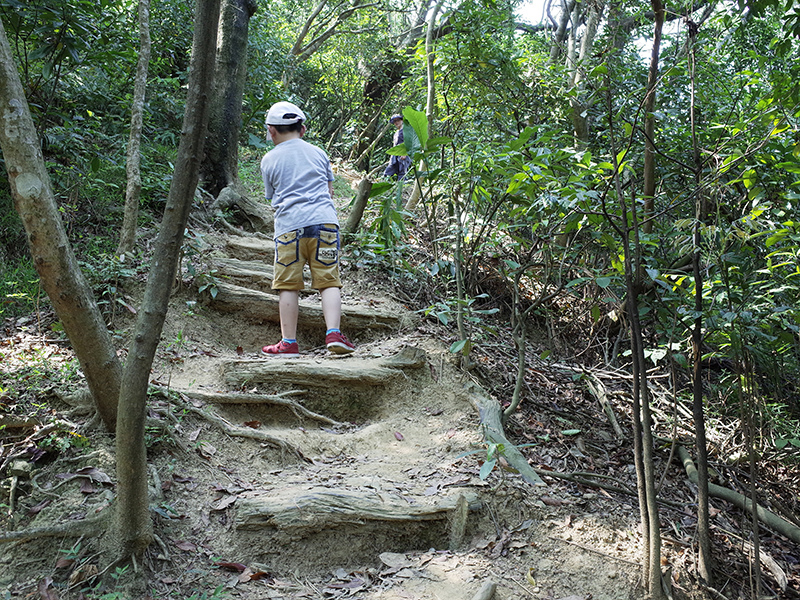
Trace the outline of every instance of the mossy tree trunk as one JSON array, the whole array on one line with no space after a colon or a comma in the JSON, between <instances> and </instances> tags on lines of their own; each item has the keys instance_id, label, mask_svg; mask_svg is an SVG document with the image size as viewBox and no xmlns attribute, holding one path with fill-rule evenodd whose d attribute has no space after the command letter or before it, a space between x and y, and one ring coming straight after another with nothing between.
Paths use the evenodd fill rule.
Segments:
<instances>
[{"instance_id":1,"label":"mossy tree trunk","mask_svg":"<svg viewBox=\"0 0 800 600\"><path fill-rule=\"evenodd\" d=\"M33 261L43 286L73 347L101 418L108 429L113 432L117 417L117 402L122 369L109 333L89 285L83 276L67 237L45 165L39 139L34 126L4 28L0 22L0 140L15 206L25 228Z\"/></svg>"},{"instance_id":2,"label":"mossy tree trunk","mask_svg":"<svg viewBox=\"0 0 800 600\"><path fill-rule=\"evenodd\" d=\"M117 537L122 557L141 554L152 539L152 524L149 516L145 432L146 404L150 370L166 316L170 296L178 264L184 231L199 178L199 170L207 128L209 105L207 90L213 89L214 68L220 0L199 0L195 10L194 37L186 106L175 170L152 261L152 265L123 376L117 425L117 454L116 458L118 485L117 512Z\"/></svg>"}]
</instances>

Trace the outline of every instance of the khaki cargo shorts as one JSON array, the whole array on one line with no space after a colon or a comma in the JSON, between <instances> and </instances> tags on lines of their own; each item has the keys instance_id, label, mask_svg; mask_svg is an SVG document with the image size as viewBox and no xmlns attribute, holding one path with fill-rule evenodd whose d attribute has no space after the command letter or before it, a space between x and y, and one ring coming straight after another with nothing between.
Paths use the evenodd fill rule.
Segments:
<instances>
[{"instance_id":1,"label":"khaki cargo shorts","mask_svg":"<svg viewBox=\"0 0 800 600\"><path fill-rule=\"evenodd\" d=\"M293 290L298 291L304 289L303 274L303 266L308 263L311 274L313 288L319 290L331 287L342 287L339 271L339 254L340 246L339 229L336 224L322 224L309 226L280 235L275 240L275 251L274 274L272 289L279 290Z\"/></svg>"}]
</instances>

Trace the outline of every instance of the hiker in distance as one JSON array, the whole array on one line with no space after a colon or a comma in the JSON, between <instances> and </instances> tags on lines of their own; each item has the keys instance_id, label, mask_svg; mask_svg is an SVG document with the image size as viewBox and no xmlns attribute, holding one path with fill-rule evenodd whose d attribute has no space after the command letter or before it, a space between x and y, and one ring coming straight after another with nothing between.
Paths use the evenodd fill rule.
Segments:
<instances>
[{"instance_id":1,"label":"hiker in distance","mask_svg":"<svg viewBox=\"0 0 800 600\"><path fill-rule=\"evenodd\" d=\"M337 354L350 354L356 347L340 332L341 304L339 261L340 243L338 221L333 199L332 183L334 179L329 158L323 150L303 140L306 129L306 117L300 108L290 102L278 102L269 109L266 119L268 137L276 146L264 156L260 165L265 188L265 196L274 209L275 256L272 289L280 290L279 305L282 339L276 344L264 346L262 350L263 355L290 358L299 356L299 347L296 336L299 307L299 290L304 289L303 268L307 262L311 273L312 287L320 291L324 319L327 329L325 340L328 350Z\"/></svg>"},{"instance_id":2,"label":"hiker in distance","mask_svg":"<svg viewBox=\"0 0 800 600\"><path fill-rule=\"evenodd\" d=\"M391 155L389 163L384 172L384 177L389 178L395 175L401 180L405 179L406 174L411 164L411 159L407 156L397 156ZM390 118L390 122L396 129L393 135L393 146L396 146L404 142L403 127L403 117L399 114L395 114Z\"/></svg>"}]
</instances>

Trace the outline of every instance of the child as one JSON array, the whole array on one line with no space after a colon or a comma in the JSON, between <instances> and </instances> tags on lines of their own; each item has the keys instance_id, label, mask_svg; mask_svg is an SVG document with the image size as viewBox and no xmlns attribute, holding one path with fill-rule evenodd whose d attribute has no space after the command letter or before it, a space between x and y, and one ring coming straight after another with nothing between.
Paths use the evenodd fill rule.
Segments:
<instances>
[{"instance_id":1,"label":"child","mask_svg":"<svg viewBox=\"0 0 800 600\"><path fill-rule=\"evenodd\" d=\"M268 356L299 357L299 348L296 338L299 290L303 289L303 266L308 262L314 288L320 290L323 314L327 329L325 341L329 351L339 354L349 354L356 348L340 331L341 304L339 264L339 235L338 220L332 198L332 182L334 178L329 160L325 152L301 139L306 131L305 116L297 106L288 102L278 102L271 107L266 118L269 139L274 142L275 148L266 154L261 161L261 170L267 199L271 201L274 211L275 258L272 288L280 291L279 305L282 340L276 344L262 347L262 353Z\"/></svg>"}]
</instances>

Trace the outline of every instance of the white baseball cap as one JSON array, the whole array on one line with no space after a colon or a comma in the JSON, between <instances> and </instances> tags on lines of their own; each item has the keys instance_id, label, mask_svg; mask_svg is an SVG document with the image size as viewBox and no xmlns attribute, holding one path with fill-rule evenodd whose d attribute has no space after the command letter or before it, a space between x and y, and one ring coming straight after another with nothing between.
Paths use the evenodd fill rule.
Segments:
<instances>
[{"instance_id":1,"label":"white baseball cap","mask_svg":"<svg viewBox=\"0 0 800 600\"><path fill-rule=\"evenodd\" d=\"M266 119L266 125L291 125L297 123L301 123L307 119L301 109L295 105L289 102L281 101L272 105L268 112Z\"/></svg>"}]
</instances>

